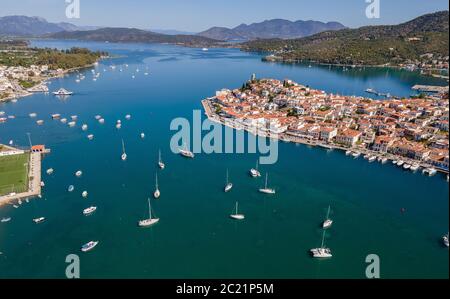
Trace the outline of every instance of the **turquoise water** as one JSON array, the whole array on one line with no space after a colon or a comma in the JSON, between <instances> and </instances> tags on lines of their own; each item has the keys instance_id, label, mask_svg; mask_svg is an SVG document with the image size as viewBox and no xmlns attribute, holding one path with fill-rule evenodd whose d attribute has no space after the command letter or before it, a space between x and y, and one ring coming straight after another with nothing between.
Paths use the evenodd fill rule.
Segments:
<instances>
[{"instance_id":1,"label":"turquoise water","mask_svg":"<svg viewBox=\"0 0 450 299\"><path fill-rule=\"evenodd\" d=\"M261 167L270 173L270 185L278 190L274 197L261 196L257 191L264 181L252 179L247 174L258 157L253 154L217 155L198 154L194 160L186 160L170 152L169 143L172 133L168 126L175 117L192 118L192 109L201 109L200 100L213 94L217 89L238 87L254 72L260 77L288 78L328 92L365 95L364 90L369 87L398 96L409 96L413 84L445 84L435 79L421 77L414 73L383 69L352 70L345 72L338 68L298 66L262 63L259 56L230 49L213 49L209 51L162 45L136 45L51 41L35 41L34 45L63 48L77 45L110 52L121 57L101 62L98 69L102 74L95 83L89 69L85 70L86 80L75 83L75 74L52 80L51 91L63 87L77 93L63 101L51 95L37 94L14 103L0 104L0 109L18 117L0 126L0 143L14 139L20 146L28 143L26 133L30 131L33 143L45 143L53 152L43 160L43 169L55 168L53 176L42 175L46 185L42 199L33 200L17 209L9 206L0 208L0 217L12 216L12 221L0 226L0 278L65 278L65 257L73 252L81 257L81 277L89 278L365 278L366 255L377 254L381 257L381 277L386 278L448 278L448 250L441 245L440 237L448 231L448 184L441 175L432 178L405 172L395 167L346 157L345 153L280 142L278 164ZM147 216L147 197L153 192L157 156L160 147L167 167L159 176L162 198L151 205L161 222L150 229L138 229L137 221ZM329 205L332 206L333 227L327 232L326 241L335 256L330 260L318 261L309 257L309 249L320 245L322 231L320 226ZM88 133L50 120L51 113L79 116L78 124L88 123ZM227 218L238 199L246 220L238 223ZM91 240L100 240L98 247L88 254L80 254L80 246ZM223 194L226 168L235 187L229 194ZM47 122L40 128L27 115L34 111ZM126 145L129 160L125 163L120 160L122 137ZM82 210L92 205L99 207L92 217L83 217ZM112 71L107 65L130 64L128 69ZM31 219L42 216L48 218L45 223L36 226ZM93 117L99 113L107 120L103 126ZM122 119L123 127L119 132L113 127L117 119ZM82 190L89 190L89 199L81 199ZM80 168L84 177L77 179L73 174ZM89 132L96 135L91 143L85 138ZM65 191L72 183L76 189L72 194ZM139 66L140 71L134 80L130 77ZM123 120L127 113L133 115L130 121ZM144 141L139 138L140 132L147 133ZM151 75L143 76L147 66Z\"/></svg>"}]
</instances>

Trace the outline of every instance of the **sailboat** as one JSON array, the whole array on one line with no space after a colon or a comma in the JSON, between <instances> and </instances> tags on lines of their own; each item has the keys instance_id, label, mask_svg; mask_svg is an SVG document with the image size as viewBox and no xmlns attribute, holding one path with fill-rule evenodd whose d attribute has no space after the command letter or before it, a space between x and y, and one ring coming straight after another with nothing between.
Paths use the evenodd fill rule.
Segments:
<instances>
[{"instance_id":1,"label":"sailboat","mask_svg":"<svg viewBox=\"0 0 450 299\"><path fill-rule=\"evenodd\" d=\"M331 208L329 205L327 214L326 219L323 223L322 226L325 230L326 229L332 226L333 222L329 217L330 212Z\"/></svg>"},{"instance_id":2,"label":"sailboat","mask_svg":"<svg viewBox=\"0 0 450 299\"><path fill-rule=\"evenodd\" d=\"M158 182L158 176L156 173L156 189L154 193L154 198L157 199L160 197L161 193L159 189Z\"/></svg>"},{"instance_id":3,"label":"sailboat","mask_svg":"<svg viewBox=\"0 0 450 299\"><path fill-rule=\"evenodd\" d=\"M311 249L310 251L312 254L314 258L331 258L332 256L331 250L329 248L325 248L324 244L325 236L326 231L324 229L323 233L321 247L319 248Z\"/></svg>"},{"instance_id":4,"label":"sailboat","mask_svg":"<svg viewBox=\"0 0 450 299\"><path fill-rule=\"evenodd\" d=\"M122 138L122 143L123 153L121 157L122 161L126 161L127 159L127 155L125 151L125 148L123 139Z\"/></svg>"},{"instance_id":5,"label":"sailboat","mask_svg":"<svg viewBox=\"0 0 450 299\"><path fill-rule=\"evenodd\" d=\"M262 193L269 194L274 194L277 192L274 189L268 188L268 173L266 173L265 187L258 190Z\"/></svg>"},{"instance_id":6,"label":"sailboat","mask_svg":"<svg viewBox=\"0 0 450 299\"><path fill-rule=\"evenodd\" d=\"M164 170L165 169L165 165L162 160L161 157L161 152L159 149L159 154L158 165L161 170Z\"/></svg>"},{"instance_id":7,"label":"sailboat","mask_svg":"<svg viewBox=\"0 0 450 299\"><path fill-rule=\"evenodd\" d=\"M256 164L256 168L254 170L253 167L250 171L250 175L254 178L261 177L261 174L258 169L259 164L257 160Z\"/></svg>"},{"instance_id":8,"label":"sailboat","mask_svg":"<svg viewBox=\"0 0 450 299\"><path fill-rule=\"evenodd\" d=\"M229 177L228 168L227 170L226 181L226 185L224 189L225 192L229 192L233 187L233 184L229 182Z\"/></svg>"},{"instance_id":9,"label":"sailboat","mask_svg":"<svg viewBox=\"0 0 450 299\"><path fill-rule=\"evenodd\" d=\"M186 144L185 143L184 149L180 149L179 151L182 156L189 158L194 158L195 156L193 152L192 152L188 149Z\"/></svg>"},{"instance_id":10,"label":"sailboat","mask_svg":"<svg viewBox=\"0 0 450 299\"><path fill-rule=\"evenodd\" d=\"M245 219L245 215L241 214L239 214L238 209L238 202L236 202L235 209L235 213L231 215L230 214L230 218L237 220L243 220Z\"/></svg>"},{"instance_id":11,"label":"sailboat","mask_svg":"<svg viewBox=\"0 0 450 299\"><path fill-rule=\"evenodd\" d=\"M160 219L158 218L152 218L152 214L151 203L150 198L148 198L149 212L149 219L147 219L139 221L138 225L141 227L148 227L155 224L159 222Z\"/></svg>"}]
</instances>

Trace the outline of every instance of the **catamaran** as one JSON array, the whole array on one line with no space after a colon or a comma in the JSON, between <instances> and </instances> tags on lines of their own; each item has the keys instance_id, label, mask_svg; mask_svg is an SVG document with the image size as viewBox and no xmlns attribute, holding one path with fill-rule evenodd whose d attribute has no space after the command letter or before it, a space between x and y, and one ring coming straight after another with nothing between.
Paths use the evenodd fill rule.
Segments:
<instances>
[{"instance_id":1,"label":"catamaran","mask_svg":"<svg viewBox=\"0 0 450 299\"><path fill-rule=\"evenodd\" d=\"M122 140L122 145L123 153L121 157L122 161L126 161L127 159L127 155L125 149L125 147L123 139Z\"/></svg>"},{"instance_id":2,"label":"catamaran","mask_svg":"<svg viewBox=\"0 0 450 299\"><path fill-rule=\"evenodd\" d=\"M55 95L60 96L64 96L71 95L74 93L72 92L71 92L63 88L62 88L57 91L52 93Z\"/></svg>"},{"instance_id":3,"label":"catamaran","mask_svg":"<svg viewBox=\"0 0 450 299\"><path fill-rule=\"evenodd\" d=\"M164 170L165 169L165 165L162 160L161 155L161 151L159 151L159 154L158 165L161 170Z\"/></svg>"},{"instance_id":4,"label":"catamaran","mask_svg":"<svg viewBox=\"0 0 450 299\"><path fill-rule=\"evenodd\" d=\"M245 215L241 214L239 214L238 209L238 202L236 202L235 209L235 213L230 215L230 218L237 220L243 220L245 219Z\"/></svg>"},{"instance_id":5,"label":"catamaran","mask_svg":"<svg viewBox=\"0 0 450 299\"><path fill-rule=\"evenodd\" d=\"M88 208L84 210L83 211L83 215L87 216L92 214L93 213L97 210L97 207L93 206Z\"/></svg>"},{"instance_id":6,"label":"catamaran","mask_svg":"<svg viewBox=\"0 0 450 299\"><path fill-rule=\"evenodd\" d=\"M185 143L185 148L183 149L179 149L180 154L185 157L189 158L193 158L195 157L194 153L189 150L186 145Z\"/></svg>"},{"instance_id":7,"label":"catamaran","mask_svg":"<svg viewBox=\"0 0 450 299\"><path fill-rule=\"evenodd\" d=\"M267 194L274 194L276 193L275 189L268 188L268 173L266 173L265 187L260 189L259 188L259 192Z\"/></svg>"},{"instance_id":8,"label":"catamaran","mask_svg":"<svg viewBox=\"0 0 450 299\"><path fill-rule=\"evenodd\" d=\"M152 215L151 202L150 198L148 198L149 214L149 219L147 219L139 221L138 225L141 227L148 227L153 225L159 222L160 219L158 218L152 218Z\"/></svg>"},{"instance_id":9,"label":"catamaran","mask_svg":"<svg viewBox=\"0 0 450 299\"><path fill-rule=\"evenodd\" d=\"M330 228L332 226L333 222L329 217L330 211L331 211L331 207L329 205L327 214L326 219L323 223L322 226L324 229Z\"/></svg>"},{"instance_id":10,"label":"catamaran","mask_svg":"<svg viewBox=\"0 0 450 299\"><path fill-rule=\"evenodd\" d=\"M97 241L91 241L87 243L82 246L81 249L82 252L87 252L92 250L97 246L99 242Z\"/></svg>"},{"instance_id":11,"label":"catamaran","mask_svg":"<svg viewBox=\"0 0 450 299\"><path fill-rule=\"evenodd\" d=\"M233 184L229 182L229 173L227 168L226 181L226 185L224 189L225 192L229 192L233 187Z\"/></svg>"},{"instance_id":12,"label":"catamaran","mask_svg":"<svg viewBox=\"0 0 450 299\"><path fill-rule=\"evenodd\" d=\"M159 189L158 180L158 176L156 172L156 182L155 187L154 198L157 199L161 196L161 193Z\"/></svg>"},{"instance_id":13,"label":"catamaran","mask_svg":"<svg viewBox=\"0 0 450 299\"><path fill-rule=\"evenodd\" d=\"M254 168L250 169L250 175L255 178L260 177L261 177L261 174L258 169L259 166L258 159L256 163L256 168Z\"/></svg>"},{"instance_id":14,"label":"catamaran","mask_svg":"<svg viewBox=\"0 0 450 299\"><path fill-rule=\"evenodd\" d=\"M315 248L310 250L314 258L331 258L332 256L331 250L329 248L325 248L324 246L325 235L326 231L324 229L323 233L321 247L319 248Z\"/></svg>"}]
</instances>

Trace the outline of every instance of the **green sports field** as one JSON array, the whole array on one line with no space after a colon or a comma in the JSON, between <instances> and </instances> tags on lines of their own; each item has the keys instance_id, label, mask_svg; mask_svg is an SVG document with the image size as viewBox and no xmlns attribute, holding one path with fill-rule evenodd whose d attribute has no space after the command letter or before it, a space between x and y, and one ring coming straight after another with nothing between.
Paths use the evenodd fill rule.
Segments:
<instances>
[{"instance_id":1,"label":"green sports field","mask_svg":"<svg viewBox=\"0 0 450 299\"><path fill-rule=\"evenodd\" d=\"M10 156L0 157L0 196L14 192L19 193L26 191L28 188L28 171L29 153L23 154Z\"/></svg>"}]
</instances>

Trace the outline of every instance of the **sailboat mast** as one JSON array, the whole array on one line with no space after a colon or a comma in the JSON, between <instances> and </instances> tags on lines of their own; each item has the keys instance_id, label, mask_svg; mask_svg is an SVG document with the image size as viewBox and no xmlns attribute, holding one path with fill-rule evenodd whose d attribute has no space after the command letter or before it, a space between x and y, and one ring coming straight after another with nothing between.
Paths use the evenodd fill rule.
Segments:
<instances>
[{"instance_id":1,"label":"sailboat mast","mask_svg":"<svg viewBox=\"0 0 450 299\"><path fill-rule=\"evenodd\" d=\"M151 208L151 202L150 198L148 198L149 210L149 219L151 220L152 219Z\"/></svg>"}]
</instances>

